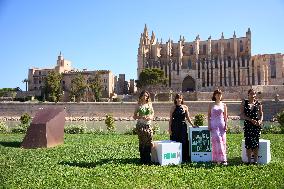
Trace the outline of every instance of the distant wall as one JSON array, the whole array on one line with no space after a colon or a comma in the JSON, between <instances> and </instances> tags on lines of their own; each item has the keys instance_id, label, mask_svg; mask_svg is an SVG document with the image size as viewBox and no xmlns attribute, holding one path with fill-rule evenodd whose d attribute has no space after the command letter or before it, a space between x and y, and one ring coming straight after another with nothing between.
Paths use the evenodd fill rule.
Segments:
<instances>
[{"instance_id":1,"label":"distant wall","mask_svg":"<svg viewBox=\"0 0 284 189\"><path fill-rule=\"evenodd\" d=\"M0 102L0 117L13 117L20 116L26 112L33 116L41 108L51 107L55 106L64 107L66 111L68 117L77 117L81 116L86 117L103 117L107 114L111 113L115 117L132 117L136 104L135 102L116 102L98 103L94 102L84 103L32 103L26 102L22 103L18 102ZM281 110L284 110L284 100L278 102L272 101L264 101L262 102L264 110L264 119L269 120L277 113ZM193 116L198 113L202 113L207 114L208 106L211 101L189 101L185 102L189 107L190 111L190 115ZM169 117L170 108L174 104L170 102L154 102L153 105L155 113L155 117ZM227 104L229 116L238 116L240 113L240 107L241 101L225 101L226 105Z\"/></svg>"}]
</instances>

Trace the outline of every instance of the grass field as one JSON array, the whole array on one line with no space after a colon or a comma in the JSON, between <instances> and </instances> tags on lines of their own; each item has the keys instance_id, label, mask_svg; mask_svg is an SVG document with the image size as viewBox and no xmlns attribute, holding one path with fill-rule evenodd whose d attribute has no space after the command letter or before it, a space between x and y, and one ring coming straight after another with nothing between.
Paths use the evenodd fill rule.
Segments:
<instances>
[{"instance_id":1,"label":"grass field","mask_svg":"<svg viewBox=\"0 0 284 189\"><path fill-rule=\"evenodd\" d=\"M65 135L65 140L64 144L54 148L44 149L23 149L19 147L24 135L20 134L0 134L0 188L204 188L284 188L284 135L270 134L262 135L262 138L271 140L271 147L272 161L267 165L244 165L241 161L241 146L242 134L233 134L227 135L228 147L228 166L224 166L207 163L189 163L175 166L143 165L139 164L138 141L137 136L133 135L121 135L117 134L101 135L89 134ZM155 135L155 140L168 139L168 135Z\"/></svg>"}]
</instances>

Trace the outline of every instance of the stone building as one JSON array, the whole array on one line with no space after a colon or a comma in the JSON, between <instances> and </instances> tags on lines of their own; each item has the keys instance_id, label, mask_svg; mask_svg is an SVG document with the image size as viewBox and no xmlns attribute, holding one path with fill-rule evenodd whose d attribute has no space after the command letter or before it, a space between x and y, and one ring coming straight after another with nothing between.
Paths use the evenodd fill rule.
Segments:
<instances>
[{"instance_id":1,"label":"stone building","mask_svg":"<svg viewBox=\"0 0 284 189\"><path fill-rule=\"evenodd\" d=\"M28 72L28 83L29 83L28 87L28 91L40 91L43 89L44 85L44 80L48 73L52 71L55 71L59 73L63 73L68 72L72 70L71 63L71 61L65 60L61 52L60 53L58 57L56 66L53 68L30 68Z\"/></svg>"},{"instance_id":2,"label":"stone building","mask_svg":"<svg viewBox=\"0 0 284 189\"><path fill-rule=\"evenodd\" d=\"M100 82L102 86L102 97L105 98L110 98L111 96L114 92L114 76L112 72L108 70L103 70L87 71L89 70L77 71L71 70L71 71L63 73L62 76L62 88L64 92L64 96L63 101L70 101L70 96L71 82L74 77L78 74L81 74L84 78L87 83L89 79L97 74L101 75L100 76ZM93 94L91 90L90 89L86 89L86 99L83 100L86 101L92 101L93 99Z\"/></svg>"},{"instance_id":3,"label":"stone building","mask_svg":"<svg viewBox=\"0 0 284 189\"><path fill-rule=\"evenodd\" d=\"M99 70L89 71L85 69L82 71L75 70L75 69L71 67L71 62L67 60L66 61L60 51L60 53L58 57L56 66L53 68L33 68L29 69L28 76L29 85L28 86L28 90L33 92L38 96L42 96L43 94L43 90L45 82L44 81L45 79L48 75L50 71L55 71L62 74L62 81L61 81L63 92L64 90L63 100L66 101L70 101L69 94L70 89L71 85L71 80L78 74L82 74L86 81L92 76L93 76L98 73L100 74L101 83L103 87L103 89L102 93L104 98L109 98L114 92L114 76L112 72L108 70ZM87 90L86 92L88 95L86 96L92 96L91 92Z\"/></svg>"},{"instance_id":4,"label":"stone building","mask_svg":"<svg viewBox=\"0 0 284 189\"><path fill-rule=\"evenodd\" d=\"M149 36L146 24L144 30L141 34L137 57L138 67L137 72L138 76L144 68L159 68L163 70L168 81L168 89L176 91L211 91L220 87L230 87L258 85L284 85L284 61L283 54L276 54L251 56L251 32L249 28L244 37L237 37L234 31L232 38L225 39L222 32L220 39L212 40L210 35L207 40L201 40L198 34L192 42L187 42L184 37L180 37L179 41L175 43L170 39L165 43L157 40L154 32Z\"/></svg>"},{"instance_id":5,"label":"stone building","mask_svg":"<svg viewBox=\"0 0 284 189\"><path fill-rule=\"evenodd\" d=\"M129 89L128 84L128 83L125 78L125 74L119 74L119 75L118 79L116 76L115 81L115 93L119 95L128 94L129 92L128 87Z\"/></svg>"}]
</instances>

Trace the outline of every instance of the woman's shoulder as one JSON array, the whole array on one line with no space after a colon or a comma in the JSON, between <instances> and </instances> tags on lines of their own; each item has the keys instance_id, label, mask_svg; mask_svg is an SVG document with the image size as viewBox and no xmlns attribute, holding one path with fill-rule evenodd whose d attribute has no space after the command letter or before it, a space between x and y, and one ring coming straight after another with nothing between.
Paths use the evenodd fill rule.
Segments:
<instances>
[{"instance_id":1,"label":"woman's shoulder","mask_svg":"<svg viewBox=\"0 0 284 189\"><path fill-rule=\"evenodd\" d=\"M182 108L186 110L188 110L189 109L187 105L183 104L182 103Z\"/></svg>"},{"instance_id":2,"label":"woman's shoulder","mask_svg":"<svg viewBox=\"0 0 284 189\"><path fill-rule=\"evenodd\" d=\"M262 105L262 103L261 102L257 100L255 103L257 105Z\"/></svg>"}]
</instances>

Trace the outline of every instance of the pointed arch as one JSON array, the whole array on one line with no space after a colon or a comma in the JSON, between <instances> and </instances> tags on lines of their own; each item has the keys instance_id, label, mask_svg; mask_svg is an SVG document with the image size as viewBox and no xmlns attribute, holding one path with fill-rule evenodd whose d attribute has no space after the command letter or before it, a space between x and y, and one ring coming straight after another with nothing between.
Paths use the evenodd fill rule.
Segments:
<instances>
[{"instance_id":1,"label":"pointed arch","mask_svg":"<svg viewBox=\"0 0 284 189\"><path fill-rule=\"evenodd\" d=\"M185 77L182 83L182 91L195 91L195 80L190 76L186 76L188 77Z\"/></svg>"}]
</instances>

